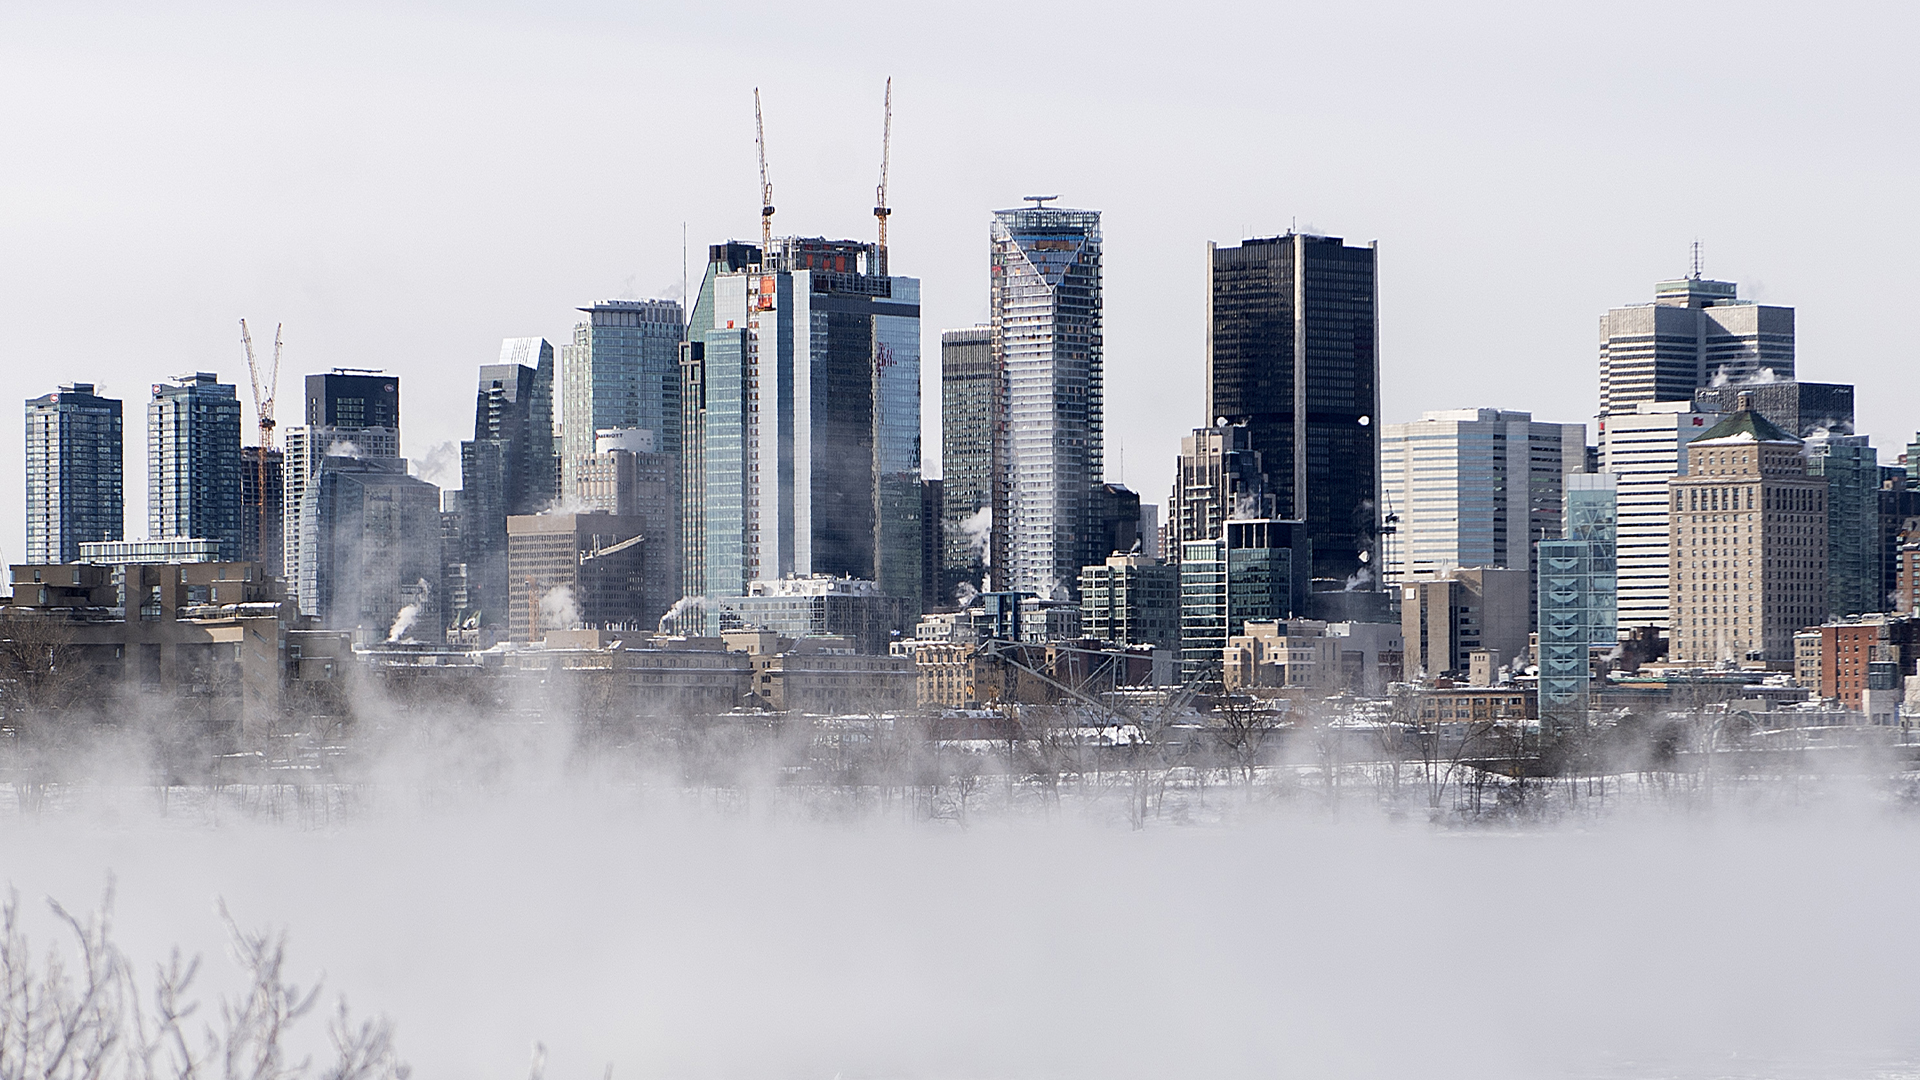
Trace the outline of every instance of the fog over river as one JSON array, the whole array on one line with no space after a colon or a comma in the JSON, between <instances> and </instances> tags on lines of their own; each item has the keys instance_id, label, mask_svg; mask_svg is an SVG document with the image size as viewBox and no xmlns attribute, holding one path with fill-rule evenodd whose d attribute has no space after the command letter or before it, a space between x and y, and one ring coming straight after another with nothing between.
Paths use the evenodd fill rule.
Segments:
<instances>
[{"instance_id":1,"label":"fog over river","mask_svg":"<svg viewBox=\"0 0 1920 1080\"><path fill-rule=\"evenodd\" d=\"M435 794L402 784L323 820L175 797L162 813L151 789L98 789L58 808L0 819L0 876L17 888L36 947L60 940L42 898L85 908L116 877L116 937L144 970L175 944L208 957L204 990L233 981L215 898L244 926L288 929L292 975L303 981L324 969L328 993L393 1019L400 1051L419 1077L525 1077L536 1041L552 1076L717 1077L1119 1078L1174 1077L1902 1076L1920 1055L1920 941L1911 910L1920 890L1920 818L1882 798L1825 798L1754 810L1624 812L1584 826L1445 828L1300 807L1142 830L1068 805L1050 814L981 816L968 829L891 814L808 816L747 799L723 806L636 786L582 779Z\"/></svg>"}]
</instances>

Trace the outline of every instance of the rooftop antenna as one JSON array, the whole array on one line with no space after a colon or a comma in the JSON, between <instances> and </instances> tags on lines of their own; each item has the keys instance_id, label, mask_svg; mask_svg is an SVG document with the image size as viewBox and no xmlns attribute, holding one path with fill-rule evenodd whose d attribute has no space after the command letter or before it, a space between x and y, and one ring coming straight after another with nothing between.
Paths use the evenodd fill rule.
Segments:
<instances>
[{"instance_id":1,"label":"rooftop antenna","mask_svg":"<svg viewBox=\"0 0 1920 1080\"><path fill-rule=\"evenodd\" d=\"M888 251L887 228L891 211L887 204L888 176L890 161L891 105L891 76L886 80L883 134L883 154L874 210L877 221L877 274L884 277L888 274Z\"/></svg>"},{"instance_id":2,"label":"rooftop antenna","mask_svg":"<svg viewBox=\"0 0 1920 1080\"><path fill-rule=\"evenodd\" d=\"M773 189L768 175L760 94L757 86L754 91L754 100L756 131L756 145L758 153L762 200L761 216L762 220L762 260L770 255L771 224L775 210L773 202Z\"/></svg>"},{"instance_id":3,"label":"rooftop antenna","mask_svg":"<svg viewBox=\"0 0 1920 1080\"><path fill-rule=\"evenodd\" d=\"M1024 201L1028 201L1034 203L1036 209L1044 209L1047 202L1056 200L1060 197L1057 195L1031 195L1022 197Z\"/></svg>"},{"instance_id":4,"label":"rooftop antenna","mask_svg":"<svg viewBox=\"0 0 1920 1080\"><path fill-rule=\"evenodd\" d=\"M1694 280L1701 280L1703 273L1703 265L1702 242L1697 239L1691 244L1691 275Z\"/></svg>"}]
</instances>

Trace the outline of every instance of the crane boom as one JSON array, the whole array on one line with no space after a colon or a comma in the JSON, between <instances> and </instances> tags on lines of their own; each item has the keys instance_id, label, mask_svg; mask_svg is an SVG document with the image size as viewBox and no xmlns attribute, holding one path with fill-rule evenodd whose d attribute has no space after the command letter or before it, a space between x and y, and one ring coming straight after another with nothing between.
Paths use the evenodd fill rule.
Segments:
<instances>
[{"instance_id":1,"label":"crane boom","mask_svg":"<svg viewBox=\"0 0 1920 1080\"><path fill-rule=\"evenodd\" d=\"M762 220L762 259L770 257L771 223L775 210L773 202L773 189L768 175L760 94L757 86L754 91L754 100L756 131L756 145L758 153L762 200L761 216Z\"/></svg>"},{"instance_id":2,"label":"crane boom","mask_svg":"<svg viewBox=\"0 0 1920 1080\"><path fill-rule=\"evenodd\" d=\"M275 422L274 416L278 374L281 356L283 324L276 324L273 353L264 379L247 324L243 317L240 324L249 373L259 432L259 444L254 464L255 500L258 505L259 518L251 558L266 563L273 562L267 549L274 508L268 496L268 456L273 450ZM280 567L270 567L269 573L280 574Z\"/></svg>"},{"instance_id":3,"label":"crane boom","mask_svg":"<svg viewBox=\"0 0 1920 1080\"><path fill-rule=\"evenodd\" d=\"M877 221L877 273L883 276L887 274L888 247L887 232L888 221L891 211L887 205L887 192L890 155L891 115L891 76L886 79L883 131L883 154L874 210Z\"/></svg>"}]
</instances>

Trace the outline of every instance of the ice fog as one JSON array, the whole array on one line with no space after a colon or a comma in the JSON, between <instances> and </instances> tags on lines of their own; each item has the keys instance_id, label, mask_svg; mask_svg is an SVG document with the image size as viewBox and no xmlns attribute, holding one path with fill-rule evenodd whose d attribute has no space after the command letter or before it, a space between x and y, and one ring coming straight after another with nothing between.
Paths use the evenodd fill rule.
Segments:
<instances>
[{"instance_id":1,"label":"ice fog","mask_svg":"<svg viewBox=\"0 0 1920 1080\"><path fill-rule=\"evenodd\" d=\"M912 814L907 803L825 814L763 788L704 794L583 760L550 732L527 732L427 762L396 748L367 781L291 806L260 791L176 792L165 802L139 783L99 782L40 812L0 820L0 875L22 893L36 945L57 940L40 897L84 908L115 875L118 940L144 966L176 946L208 956L211 987L223 986L218 896L243 925L288 928L292 971L395 1021L401 1054L421 1077L519 1077L542 1042L546 1075L623 1077L1888 1076L1920 1056L1911 1010L1920 993L1920 940L1906 911L1920 891L1920 822L1870 786L1841 783L1686 811L1655 803L1574 824L1443 828L1307 799L1242 802L1230 786L1210 794L1221 816L1139 828L1091 803L977 815L968 827Z\"/></svg>"}]
</instances>

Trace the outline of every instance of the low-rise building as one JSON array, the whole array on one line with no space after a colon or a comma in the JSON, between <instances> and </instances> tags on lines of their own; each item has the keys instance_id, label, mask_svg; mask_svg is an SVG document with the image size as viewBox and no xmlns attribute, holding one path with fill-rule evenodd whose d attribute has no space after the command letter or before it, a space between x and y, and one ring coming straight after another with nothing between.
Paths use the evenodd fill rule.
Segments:
<instances>
[{"instance_id":1,"label":"low-rise building","mask_svg":"<svg viewBox=\"0 0 1920 1080\"><path fill-rule=\"evenodd\" d=\"M1819 635L1818 696L1834 701L1853 712L1869 711L1869 691L1879 691L1883 702L1880 712L1889 712L1892 702L1904 692L1904 678L1920 674L1920 617L1875 614L1833 621L1808 631Z\"/></svg>"},{"instance_id":2,"label":"low-rise building","mask_svg":"<svg viewBox=\"0 0 1920 1080\"><path fill-rule=\"evenodd\" d=\"M10 640L33 639L64 699L53 705L99 707L139 694L175 695L196 703L191 714L212 733L230 735L267 730L288 712L332 711L344 704L342 695L315 688L345 673L329 663L306 663L307 658L337 656L344 652L343 636L315 631L258 563L199 562L187 563L16 565L11 568L13 598L0 617Z\"/></svg>"},{"instance_id":3,"label":"low-rise building","mask_svg":"<svg viewBox=\"0 0 1920 1080\"><path fill-rule=\"evenodd\" d=\"M1383 695L1390 684L1401 680L1405 648L1398 624L1330 623L1316 620L1248 621L1244 634L1231 638L1223 659L1223 683L1229 691L1261 687L1292 688L1319 694L1344 693L1372 696Z\"/></svg>"},{"instance_id":4,"label":"low-rise building","mask_svg":"<svg viewBox=\"0 0 1920 1080\"><path fill-rule=\"evenodd\" d=\"M1470 668L1470 654L1479 649L1493 650L1500 664L1509 664L1528 650L1531 603L1529 573L1526 569L1486 568L1455 568L1439 579L1412 578L1401 583L1401 629L1405 645L1407 675L1422 673L1435 676L1452 673L1464 676Z\"/></svg>"},{"instance_id":5,"label":"low-rise building","mask_svg":"<svg viewBox=\"0 0 1920 1080\"><path fill-rule=\"evenodd\" d=\"M1165 564L1141 554L1117 554L1108 557L1102 565L1082 568L1080 582L1082 619L1080 629L1084 636L1124 644L1144 644L1172 650L1179 646L1179 568L1175 565Z\"/></svg>"},{"instance_id":6,"label":"low-rise building","mask_svg":"<svg viewBox=\"0 0 1920 1080\"><path fill-rule=\"evenodd\" d=\"M1518 723L1538 720L1537 695L1535 690L1515 687L1469 688L1441 688L1421 690L1417 699L1417 714L1422 724L1463 722Z\"/></svg>"},{"instance_id":7,"label":"low-rise building","mask_svg":"<svg viewBox=\"0 0 1920 1080\"><path fill-rule=\"evenodd\" d=\"M869 655L888 655L891 643L908 631L908 604L904 598L883 595L874 581L825 575L750 582L747 596L720 599L722 629L763 629L787 638L838 637L849 639L857 652Z\"/></svg>"}]
</instances>

